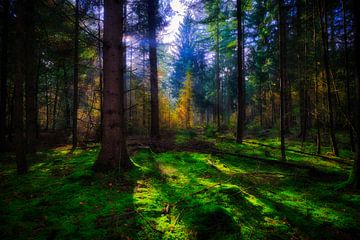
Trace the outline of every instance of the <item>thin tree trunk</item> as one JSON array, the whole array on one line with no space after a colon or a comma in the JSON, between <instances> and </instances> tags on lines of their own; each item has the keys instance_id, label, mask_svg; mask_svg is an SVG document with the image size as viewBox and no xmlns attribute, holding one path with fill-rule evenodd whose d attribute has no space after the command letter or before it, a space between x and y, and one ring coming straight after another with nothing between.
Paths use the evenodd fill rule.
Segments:
<instances>
[{"instance_id":1,"label":"thin tree trunk","mask_svg":"<svg viewBox=\"0 0 360 240\"><path fill-rule=\"evenodd\" d=\"M98 19L99 17L98 24L98 49L99 73L99 89L100 107L100 140L99 138L100 142L102 137L103 121L103 73L102 54L102 50L101 33L101 11L99 7L99 12Z\"/></svg>"},{"instance_id":2,"label":"thin tree trunk","mask_svg":"<svg viewBox=\"0 0 360 240\"><path fill-rule=\"evenodd\" d=\"M38 57L36 74L35 81L35 107L36 111L35 115L36 129L36 139L39 139L40 134L39 123L39 96L38 98L39 92L39 82L40 78L41 62L41 54L38 53L37 56Z\"/></svg>"},{"instance_id":3,"label":"thin tree trunk","mask_svg":"<svg viewBox=\"0 0 360 240\"><path fill-rule=\"evenodd\" d=\"M356 88L355 115L355 124L356 128L355 137L355 144L356 154L353 168L349 179L349 183L356 189L360 189L360 61L358 57L355 57L355 84ZM360 2L355 0L353 1L354 7L354 13L355 35L355 42L354 40L355 48L355 56L359 56L360 56Z\"/></svg>"},{"instance_id":4,"label":"thin tree trunk","mask_svg":"<svg viewBox=\"0 0 360 240\"><path fill-rule=\"evenodd\" d=\"M128 128L129 126L128 121L129 121L127 113L128 110L131 105L128 104L128 89L131 89L128 85L127 76L128 71L127 66L127 44L126 35L128 30L127 29L127 0L124 0L123 5L123 30L125 38L123 40L124 44L123 45L123 61L122 61L124 72L124 93L125 91L124 98L124 108L122 108L126 111L124 115L124 122L125 126L124 131L125 137L128 133Z\"/></svg>"},{"instance_id":5,"label":"thin tree trunk","mask_svg":"<svg viewBox=\"0 0 360 240\"><path fill-rule=\"evenodd\" d=\"M151 124L150 135L152 139L160 137L159 128L159 110L158 87L158 80L157 57L157 45L156 32L157 24L156 20L157 12L156 0L148 0L149 5L148 6L149 42L149 48L150 70L150 81L151 103Z\"/></svg>"},{"instance_id":6,"label":"thin tree trunk","mask_svg":"<svg viewBox=\"0 0 360 240\"><path fill-rule=\"evenodd\" d=\"M142 110L142 125L145 130L146 128L146 80L146 75L145 58L145 50L144 48L143 57L143 63L142 67L143 73L143 84L142 88L143 92L143 96L142 101L143 99Z\"/></svg>"},{"instance_id":7,"label":"thin tree trunk","mask_svg":"<svg viewBox=\"0 0 360 240\"><path fill-rule=\"evenodd\" d=\"M347 112L348 116L352 116L351 98L350 87L350 78L349 63L349 59L348 38L347 26L346 15L346 11L345 2L346 1L342 0L342 7L343 19L344 39L345 56L344 61L345 67L346 87L346 92ZM354 142L354 136L353 131L351 126L348 127L350 142L351 148L354 152L355 149Z\"/></svg>"},{"instance_id":8,"label":"thin tree trunk","mask_svg":"<svg viewBox=\"0 0 360 240\"><path fill-rule=\"evenodd\" d=\"M286 160L285 145L285 110L286 106L285 97L285 85L287 81L287 64L286 60L287 56L286 35L286 12L284 4L284 0L278 0L279 14L279 27L280 35L279 39L280 51L280 102L281 106L280 117L280 126L281 148L281 157L284 162Z\"/></svg>"},{"instance_id":9,"label":"thin tree trunk","mask_svg":"<svg viewBox=\"0 0 360 240\"><path fill-rule=\"evenodd\" d=\"M129 159L126 147L126 139L124 133L125 124L124 123L124 86L123 49L123 44L118 40L123 38L123 0L105 0L104 9L104 41L106 44L103 51L104 67L104 88L103 121L103 133L100 153L95 163L94 168L95 171L106 171L118 169L120 171L125 171L131 168L132 163Z\"/></svg>"},{"instance_id":10,"label":"thin tree trunk","mask_svg":"<svg viewBox=\"0 0 360 240\"><path fill-rule=\"evenodd\" d=\"M66 67L65 63L63 63L63 72L64 90L65 110L64 116L65 120L65 129L69 129L70 127L71 117L71 113L69 102L69 82L67 74Z\"/></svg>"},{"instance_id":11,"label":"thin tree trunk","mask_svg":"<svg viewBox=\"0 0 360 240\"><path fill-rule=\"evenodd\" d=\"M49 82L47 78L45 81L45 99L46 113L46 117L45 130L47 131L49 128L50 110L49 101Z\"/></svg>"},{"instance_id":12,"label":"thin tree trunk","mask_svg":"<svg viewBox=\"0 0 360 240\"><path fill-rule=\"evenodd\" d=\"M318 65L317 52L317 41L316 20L316 3L314 0L313 7L313 42L314 54L315 74L315 87L314 85L315 93L315 110L316 130L316 136L317 154L321 154L321 136L320 127L319 106L319 93L318 72L318 68L317 63Z\"/></svg>"},{"instance_id":13,"label":"thin tree trunk","mask_svg":"<svg viewBox=\"0 0 360 240\"><path fill-rule=\"evenodd\" d=\"M337 157L339 153L336 139L335 134L334 118L333 109L332 95L331 86L331 80L330 69L328 51L328 44L327 21L327 11L326 0L321 0L323 1L319 1L320 7L320 18L322 36L323 46L323 58L325 69L325 77L327 85L327 98L328 102L329 122L330 126L329 126L331 144L332 146L333 152Z\"/></svg>"},{"instance_id":14,"label":"thin tree trunk","mask_svg":"<svg viewBox=\"0 0 360 240\"><path fill-rule=\"evenodd\" d=\"M52 124L52 130L55 130L56 124L57 109L58 101L59 84L59 80L57 78L56 82L55 91L54 101L53 112L52 112L53 114L52 121L53 119Z\"/></svg>"},{"instance_id":15,"label":"thin tree trunk","mask_svg":"<svg viewBox=\"0 0 360 240\"><path fill-rule=\"evenodd\" d=\"M237 131L236 140L238 143L242 143L244 135L244 131L245 109L245 86L243 74L243 42L242 19L242 2L241 0L237 0L237 39L238 43L237 56L237 64L238 68L237 83L237 96L238 100L237 119Z\"/></svg>"},{"instance_id":16,"label":"thin tree trunk","mask_svg":"<svg viewBox=\"0 0 360 240\"><path fill-rule=\"evenodd\" d=\"M216 120L217 130L220 131L220 88L220 68L219 64L220 58L219 39L220 35L219 30L219 19L217 19L216 25L217 23L216 30L216 64L216 68L215 72L216 76L215 75L216 87L216 95L215 112L215 116Z\"/></svg>"},{"instance_id":17,"label":"thin tree trunk","mask_svg":"<svg viewBox=\"0 0 360 240\"><path fill-rule=\"evenodd\" d=\"M4 151L7 147L6 140L6 131L7 127L6 123L7 115L7 77L8 73L7 69L8 63L8 41L9 19L9 15L10 7L9 0L3 0L3 14L2 18L3 22L2 36L1 57L1 63L0 67L1 75L1 81L0 85L1 89L0 94L0 113L1 111L0 118L0 151Z\"/></svg>"},{"instance_id":18,"label":"thin tree trunk","mask_svg":"<svg viewBox=\"0 0 360 240\"><path fill-rule=\"evenodd\" d=\"M79 0L76 0L75 5L75 24L74 35L75 33L74 40L74 66L73 87L73 116L72 137L72 148L73 150L77 148L78 140L77 126L78 116L78 78L79 72L78 74L79 68Z\"/></svg>"},{"instance_id":19,"label":"thin tree trunk","mask_svg":"<svg viewBox=\"0 0 360 240\"><path fill-rule=\"evenodd\" d=\"M307 53L308 49L307 44L307 17L308 19L307 12L307 0L305 0L305 16L304 43L303 48L304 46L304 94L303 99L304 97L303 121L302 141L302 145L305 141L307 136L307 130L309 127L308 121L309 123L310 119L309 121L309 115L308 92L308 86L307 61Z\"/></svg>"}]
</instances>

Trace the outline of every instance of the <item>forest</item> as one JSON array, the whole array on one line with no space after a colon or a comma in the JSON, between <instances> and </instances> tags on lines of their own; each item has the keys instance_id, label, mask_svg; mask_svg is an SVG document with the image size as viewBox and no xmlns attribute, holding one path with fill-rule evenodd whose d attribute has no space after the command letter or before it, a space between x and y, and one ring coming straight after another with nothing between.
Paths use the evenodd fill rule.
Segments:
<instances>
[{"instance_id":1,"label":"forest","mask_svg":"<svg viewBox=\"0 0 360 240\"><path fill-rule=\"evenodd\" d=\"M356 0L0 0L0 239L185 239L215 240L246 239L338 239L345 240L360 239L360 1Z\"/></svg>"}]
</instances>

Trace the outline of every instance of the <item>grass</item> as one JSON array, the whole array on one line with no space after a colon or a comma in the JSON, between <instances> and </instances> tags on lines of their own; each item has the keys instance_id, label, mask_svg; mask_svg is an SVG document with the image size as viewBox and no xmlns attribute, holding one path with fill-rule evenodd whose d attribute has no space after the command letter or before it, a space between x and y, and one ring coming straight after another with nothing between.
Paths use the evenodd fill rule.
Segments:
<instances>
[{"instance_id":1,"label":"grass","mask_svg":"<svg viewBox=\"0 0 360 240\"><path fill-rule=\"evenodd\" d=\"M131 157L136 167L127 174L94 174L91 169L99 150L96 146L70 153L70 147L57 148L39 153L38 158L33 160L29 173L24 176L17 176L12 155L3 155L0 167L0 239L7 239L360 239L360 196L357 192L335 190L347 178L350 166L342 162L342 158L324 158L299 154L295 152L288 151L288 161L298 164L294 167L274 163L279 156L278 143L275 139L266 141L246 140L244 145L239 145L230 140L213 138L186 132L175 137L178 144L183 144L193 138L212 143L221 151L273 159L268 161L260 161L228 155L215 156L208 154L193 152L169 152L156 153L146 150L139 151ZM290 142L288 149L301 150L299 143ZM349 157L349 152L343 151L341 157ZM272 148L256 144L272 145ZM305 147L311 152L312 145Z\"/></svg>"}]
</instances>

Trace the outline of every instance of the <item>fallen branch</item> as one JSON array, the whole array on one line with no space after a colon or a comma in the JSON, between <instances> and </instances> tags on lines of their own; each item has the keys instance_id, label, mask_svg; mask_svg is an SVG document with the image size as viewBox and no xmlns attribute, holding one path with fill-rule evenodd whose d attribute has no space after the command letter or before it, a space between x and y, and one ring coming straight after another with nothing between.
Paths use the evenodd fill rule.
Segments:
<instances>
[{"instance_id":1,"label":"fallen branch","mask_svg":"<svg viewBox=\"0 0 360 240\"><path fill-rule=\"evenodd\" d=\"M350 166L352 165L352 163L339 160L322 155L313 153L303 152L298 150L292 149L287 148L286 151L291 152L298 153L298 154L310 156L317 157L327 160L332 161L339 163L341 163ZM245 141L245 143L247 143L255 145L262 146L274 149L280 149L280 147L277 147L264 144L251 141ZM345 160L344 158L343 160Z\"/></svg>"}]
</instances>

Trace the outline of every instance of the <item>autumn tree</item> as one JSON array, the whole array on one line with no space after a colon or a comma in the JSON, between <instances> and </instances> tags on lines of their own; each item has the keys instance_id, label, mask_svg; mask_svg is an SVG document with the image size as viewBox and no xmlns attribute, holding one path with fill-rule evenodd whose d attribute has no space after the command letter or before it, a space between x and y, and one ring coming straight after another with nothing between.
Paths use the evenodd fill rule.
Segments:
<instances>
[{"instance_id":1,"label":"autumn tree","mask_svg":"<svg viewBox=\"0 0 360 240\"><path fill-rule=\"evenodd\" d=\"M182 127L189 129L193 126L193 113L192 100L193 96L192 89L192 76L191 72L188 71L186 74L186 79L183 84L183 88L181 89L179 99L177 105L176 111L178 120L178 124Z\"/></svg>"}]
</instances>

